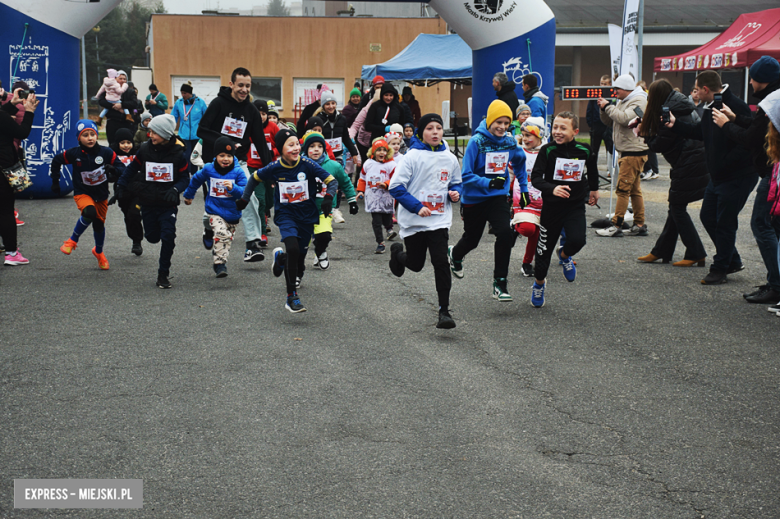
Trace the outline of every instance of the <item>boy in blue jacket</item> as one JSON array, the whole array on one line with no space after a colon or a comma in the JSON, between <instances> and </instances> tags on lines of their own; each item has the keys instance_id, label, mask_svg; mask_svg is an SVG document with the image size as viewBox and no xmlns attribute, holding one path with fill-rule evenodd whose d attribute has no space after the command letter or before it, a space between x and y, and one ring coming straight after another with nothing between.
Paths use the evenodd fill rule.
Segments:
<instances>
[{"instance_id":1,"label":"boy in blue jacket","mask_svg":"<svg viewBox=\"0 0 780 519\"><path fill-rule=\"evenodd\" d=\"M204 226L213 233L213 268L217 278L228 277L226 264L234 237L237 225L241 217L241 211L237 209L235 201L242 197L247 182L246 177L235 156L235 142L226 136L218 138L214 146L215 159L192 177L188 187L184 193L185 204L190 206L199 187L208 183L208 189L205 201Z\"/></svg>"},{"instance_id":2,"label":"boy in blue jacket","mask_svg":"<svg viewBox=\"0 0 780 519\"><path fill-rule=\"evenodd\" d=\"M515 139L508 131L512 121L512 112L508 105L500 100L495 100L489 106L486 120L480 123L475 136L469 142L463 160L462 172L463 188L461 200L464 225L464 232L460 240L454 247L450 246L448 252L450 267L456 278L463 278L464 272L462 263L465 256L478 245L488 221L495 233L493 297L499 301L512 301L512 296L508 293L507 278L512 246L515 240L510 222L511 202L507 167L511 164L521 191L520 205L523 209L529 202L525 154Z\"/></svg>"},{"instance_id":3,"label":"boy in blue jacket","mask_svg":"<svg viewBox=\"0 0 780 519\"><path fill-rule=\"evenodd\" d=\"M235 202L239 209L244 209L249 202L249 198L260 181L276 184L275 197L274 222L279 229L285 249L278 247L273 250L273 274L278 277L284 272L286 278L287 296L286 309L293 313L297 313L306 311L297 293L305 269L304 262L315 226L320 221L320 211L324 217L330 216L334 197L338 188L338 181L330 174L309 158L300 156L301 146L296 133L288 129L280 129L273 140L282 158L253 173L249 179L241 199ZM318 179L327 187L319 209L316 203L318 189Z\"/></svg>"}]
</instances>

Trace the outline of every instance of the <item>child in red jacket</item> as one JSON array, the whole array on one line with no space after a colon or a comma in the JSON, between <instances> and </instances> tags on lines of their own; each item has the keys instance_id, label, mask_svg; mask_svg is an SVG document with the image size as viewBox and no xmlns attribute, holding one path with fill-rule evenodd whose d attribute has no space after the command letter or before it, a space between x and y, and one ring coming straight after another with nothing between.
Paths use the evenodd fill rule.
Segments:
<instances>
[{"instance_id":1,"label":"child in red jacket","mask_svg":"<svg viewBox=\"0 0 780 519\"><path fill-rule=\"evenodd\" d=\"M528 238L522 265L523 276L531 278L534 274L533 262L539 237L542 202L541 191L528 184L528 192L531 202L523 208L520 203L521 192L519 183L513 180L512 190L513 196L513 215L512 224L517 236L521 235ZM521 126L522 136L522 144L526 157L526 169L529 177L535 163L545 135L544 123L540 117L527 119Z\"/></svg>"}]
</instances>

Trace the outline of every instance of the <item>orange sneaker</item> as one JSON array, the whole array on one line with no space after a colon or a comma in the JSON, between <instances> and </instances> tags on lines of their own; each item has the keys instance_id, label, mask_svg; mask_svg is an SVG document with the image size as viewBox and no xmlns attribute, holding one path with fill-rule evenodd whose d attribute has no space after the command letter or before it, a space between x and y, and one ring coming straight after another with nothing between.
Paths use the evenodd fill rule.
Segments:
<instances>
[{"instance_id":1,"label":"orange sneaker","mask_svg":"<svg viewBox=\"0 0 780 519\"><path fill-rule=\"evenodd\" d=\"M99 266L100 269L104 270L108 270L109 268L109 263L104 253L97 253L96 251L96 247L93 247L92 251L93 255L97 258Z\"/></svg>"},{"instance_id":2,"label":"orange sneaker","mask_svg":"<svg viewBox=\"0 0 780 519\"><path fill-rule=\"evenodd\" d=\"M63 244L60 248L61 252L62 252L67 255L70 255L72 251L76 248L77 248L77 242L76 242L69 238Z\"/></svg>"}]
</instances>

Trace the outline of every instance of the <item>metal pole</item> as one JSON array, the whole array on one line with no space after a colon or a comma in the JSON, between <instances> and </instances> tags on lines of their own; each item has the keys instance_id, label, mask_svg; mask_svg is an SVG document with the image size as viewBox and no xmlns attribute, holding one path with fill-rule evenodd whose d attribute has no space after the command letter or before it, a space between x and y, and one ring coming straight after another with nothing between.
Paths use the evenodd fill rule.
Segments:
<instances>
[{"instance_id":1,"label":"metal pole","mask_svg":"<svg viewBox=\"0 0 780 519\"><path fill-rule=\"evenodd\" d=\"M96 32L95 36L96 40L96 55L97 65L96 65L98 76L98 85L102 84L101 79L99 61L99 59L98 36Z\"/></svg>"},{"instance_id":2,"label":"metal pole","mask_svg":"<svg viewBox=\"0 0 780 519\"><path fill-rule=\"evenodd\" d=\"M749 83L749 67L746 66L745 71L745 75L744 84L745 82L744 91L744 100L747 104L748 102L748 97L749 89L748 91Z\"/></svg>"},{"instance_id":3,"label":"metal pole","mask_svg":"<svg viewBox=\"0 0 780 519\"><path fill-rule=\"evenodd\" d=\"M82 118L87 120L88 116L88 111L87 106L89 97L87 89L86 61L85 46L85 38L86 37L82 36L82 71L83 93L83 103Z\"/></svg>"},{"instance_id":4,"label":"metal pole","mask_svg":"<svg viewBox=\"0 0 780 519\"><path fill-rule=\"evenodd\" d=\"M639 2L637 35L638 37L637 45L638 49L637 82L642 80L643 60L643 40L644 18L644 0L640 0Z\"/></svg>"}]
</instances>

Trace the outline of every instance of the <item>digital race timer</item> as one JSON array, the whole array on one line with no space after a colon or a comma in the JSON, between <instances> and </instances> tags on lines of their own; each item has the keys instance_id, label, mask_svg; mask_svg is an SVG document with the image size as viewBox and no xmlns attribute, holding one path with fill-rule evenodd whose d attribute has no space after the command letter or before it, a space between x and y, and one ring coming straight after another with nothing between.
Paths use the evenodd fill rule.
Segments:
<instances>
[{"instance_id":1,"label":"digital race timer","mask_svg":"<svg viewBox=\"0 0 780 519\"><path fill-rule=\"evenodd\" d=\"M573 100L606 98L605 99L615 98L614 89L613 87L590 86L570 86L561 88L561 100Z\"/></svg>"}]
</instances>

